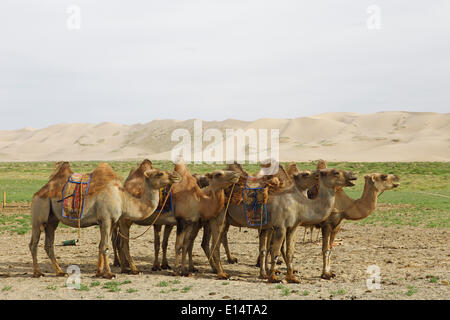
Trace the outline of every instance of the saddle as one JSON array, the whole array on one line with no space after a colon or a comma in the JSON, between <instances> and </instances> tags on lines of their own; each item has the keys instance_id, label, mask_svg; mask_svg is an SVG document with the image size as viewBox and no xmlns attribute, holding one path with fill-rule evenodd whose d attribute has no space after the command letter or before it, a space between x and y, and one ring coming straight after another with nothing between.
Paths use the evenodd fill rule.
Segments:
<instances>
[{"instance_id":1,"label":"saddle","mask_svg":"<svg viewBox=\"0 0 450 320\"><path fill-rule=\"evenodd\" d=\"M247 220L247 224L250 226L259 226L267 224L267 203L269 195L268 192L269 187L266 184L262 186L260 180L252 177L247 177L245 184L242 191L242 199L244 206L244 210Z\"/></svg>"},{"instance_id":2,"label":"saddle","mask_svg":"<svg viewBox=\"0 0 450 320\"><path fill-rule=\"evenodd\" d=\"M170 191L169 199L168 199L163 208L163 204L167 196L170 189L170 185L164 187L159 190L159 203L156 212L167 213L165 212L173 211L173 206L172 191Z\"/></svg>"},{"instance_id":3,"label":"saddle","mask_svg":"<svg viewBox=\"0 0 450 320\"><path fill-rule=\"evenodd\" d=\"M62 212L62 216L71 219L80 219L83 215L85 200L86 196L88 192L92 174L85 174L73 173L69 178L64 187L62 191L62 199L58 202L63 202Z\"/></svg>"}]
</instances>

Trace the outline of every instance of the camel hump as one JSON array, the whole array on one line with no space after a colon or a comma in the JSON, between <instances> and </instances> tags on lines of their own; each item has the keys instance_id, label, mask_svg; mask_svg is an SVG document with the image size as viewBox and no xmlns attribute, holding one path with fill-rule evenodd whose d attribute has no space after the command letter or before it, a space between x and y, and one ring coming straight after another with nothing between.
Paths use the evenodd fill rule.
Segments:
<instances>
[{"instance_id":1,"label":"camel hump","mask_svg":"<svg viewBox=\"0 0 450 320\"><path fill-rule=\"evenodd\" d=\"M149 170L153 169L152 163L149 159L144 159L139 166L139 167L131 170L124 184L124 189L129 193L137 198L141 198L144 193L145 189L145 172Z\"/></svg>"},{"instance_id":2,"label":"camel hump","mask_svg":"<svg viewBox=\"0 0 450 320\"><path fill-rule=\"evenodd\" d=\"M120 188L122 184L121 181L121 177L113 170L109 164L105 163L100 163L92 172L91 182L89 190L89 195L95 194L100 192L108 186L111 182L115 182Z\"/></svg>"},{"instance_id":3,"label":"camel hump","mask_svg":"<svg viewBox=\"0 0 450 320\"><path fill-rule=\"evenodd\" d=\"M43 198L47 198L60 197L65 184L69 178L73 173L70 167L70 163L66 161L56 162L54 170L49 177L49 181L40 189L33 195Z\"/></svg>"}]
</instances>

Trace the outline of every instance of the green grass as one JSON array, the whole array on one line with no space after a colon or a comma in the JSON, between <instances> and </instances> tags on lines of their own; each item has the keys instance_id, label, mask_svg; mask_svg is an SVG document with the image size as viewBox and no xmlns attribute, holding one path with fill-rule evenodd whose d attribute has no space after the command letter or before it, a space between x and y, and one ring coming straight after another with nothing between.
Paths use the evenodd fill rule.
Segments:
<instances>
[{"instance_id":1,"label":"green grass","mask_svg":"<svg viewBox=\"0 0 450 320\"><path fill-rule=\"evenodd\" d=\"M103 287L104 289L108 289L109 292L117 292L121 291L121 288L119 288L120 284L119 282L115 281L110 281L105 283L104 283Z\"/></svg>"},{"instance_id":2,"label":"green grass","mask_svg":"<svg viewBox=\"0 0 450 320\"><path fill-rule=\"evenodd\" d=\"M311 293L309 291L305 290L301 293L303 296L307 296Z\"/></svg>"},{"instance_id":3,"label":"green grass","mask_svg":"<svg viewBox=\"0 0 450 320\"><path fill-rule=\"evenodd\" d=\"M186 286L182 288L181 291L182 293L186 293L192 289L192 286Z\"/></svg>"},{"instance_id":4,"label":"green grass","mask_svg":"<svg viewBox=\"0 0 450 320\"><path fill-rule=\"evenodd\" d=\"M12 288L12 286L4 286L2 289L3 292L8 291L10 291Z\"/></svg>"},{"instance_id":5,"label":"green grass","mask_svg":"<svg viewBox=\"0 0 450 320\"><path fill-rule=\"evenodd\" d=\"M352 171L358 176L355 187L345 189L348 195L354 198L360 198L363 189L364 175L372 172L389 173L397 174L401 179L401 184L399 188L385 192L378 199L379 208L367 218L353 223L365 225L374 224L385 226L420 226L428 228L450 228L450 163L440 162L329 162L327 166ZM0 166L0 191L7 191L7 202L30 202L33 195L43 185L48 181L48 177L54 169L54 162L2 162ZM19 214L15 215L0 215L0 232L6 232L24 234L30 231L31 222L29 214ZM125 180L131 168L135 167L140 163L137 161L109 161L110 166ZM71 163L72 170L76 172L90 172L101 162L93 161L76 161ZM226 166L213 164L188 164L191 172L206 173ZM169 161L153 161L154 166L163 169L173 169L173 164ZM298 168L303 169L315 169L316 162L298 162ZM243 164L244 169L252 173L258 171L258 164Z\"/></svg>"},{"instance_id":6,"label":"green grass","mask_svg":"<svg viewBox=\"0 0 450 320\"><path fill-rule=\"evenodd\" d=\"M95 287L100 285L101 284L100 281L95 280L97 281L92 281L90 285L90 287Z\"/></svg>"},{"instance_id":7,"label":"green grass","mask_svg":"<svg viewBox=\"0 0 450 320\"><path fill-rule=\"evenodd\" d=\"M414 286L410 285L409 287L408 285L408 290L405 294L405 295L410 296L411 296L416 293L417 293L418 289Z\"/></svg>"},{"instance_id":8,"label":"green grass","mask_svg":"<svg viewBox=\"0 0 450 320\"><path fill-rule=\"evenodd\" d=\"M83 284L80 284L80 288L76 290L83 291L89 291L90 289L87 285Z\"/></svg>"},{"instance_id":9,"label":"green grass","mask_svg":"<svg viewBox=\"0 0 450 320\"><path fill-rule=\"evenodd\" d=\"M134 293L138 291L139 290L132 288L130 288L125 291L128 293Z\"/></svg>"},{"instance_id":10,"label":"green grass","mask_svg":"<svg viewBox=\"0 0 450 320\"><path fill-rule=\"evenodd\" d=\"M166 281L162 281L158 283L157 286L160 287L168 287L170 283Z\"/></svg>"},{"instance_id":11,"label":"green grass","mask_svg":"<svg viewBox=\"0 0 450 320\"><path fill-rule=\"evenodd\" d=\"M50 285L46 287L46 289L51 290L55 290L58 288L54 285Z\"/></svg>"}]
</instances>

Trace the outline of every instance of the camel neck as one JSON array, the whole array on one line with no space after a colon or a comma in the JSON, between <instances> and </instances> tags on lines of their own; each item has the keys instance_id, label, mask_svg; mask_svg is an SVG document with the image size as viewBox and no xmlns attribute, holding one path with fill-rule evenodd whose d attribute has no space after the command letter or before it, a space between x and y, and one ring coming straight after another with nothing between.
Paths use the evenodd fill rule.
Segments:
<instances>
[{"instance_id":1,"label":"camel neck","mask_svg":"<svg viewBox=\"0 0 450 320\"><path fill-rule=\"evenodd\" d=\"M363 192L361 197L353 202L353 203L349 208L345 210L345 218L349 220L358 220L363 219L370 215L375 209L377 204L377 197L379 193L377 189L375 189L373 185L366 180Z\"/></svg>"},{"instance_id":2,"label":"camel neck","mask_svg":"<svg viewBox=\"0 0 450 320\"><path fill-rule=\"evenodd\" d=\"M136 221L145 219L153 213L156 209L158 205L159 201L159 189L152 189L146 185L145 191L142 197L140 198L135 197L126 191L124 191L123 196L123 216L132 221Z\"/></svg>"},{"instance_id":3,"label":"camel neck","mask_svg":"<svg viewBox=\"0 0 450 320\"><path fill-rule=\"evenodd\" d=\"M211 188L206 191L207 197L200 199L201 203L201 212L203 219L207 220L213 216L217 216L224 207L224 198L225 198L223 189L215 189Z\"/></svg>"}]
</instances>

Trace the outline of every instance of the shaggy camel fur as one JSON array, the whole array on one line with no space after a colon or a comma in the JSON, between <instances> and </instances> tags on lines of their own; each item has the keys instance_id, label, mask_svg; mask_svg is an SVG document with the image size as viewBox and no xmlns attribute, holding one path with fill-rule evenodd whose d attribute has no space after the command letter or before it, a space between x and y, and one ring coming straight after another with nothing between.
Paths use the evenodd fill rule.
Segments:
<instances>
[{"instance_id":1,"label":"shaggy camel fur","mask_svg":"<svg viewBox=\"0 0 450 320\"><path fill-rule=\"evenodd\" d=\"M155 209L159 200L159 188L163 187L180 179L179 174L155 170L149 170L145 171L146 183L140 199L135 197L123 189L120 176L114 172L108 164L102 163L92 172L91 185L85 199L84 215L80 220L80 227L83 228L99 224L101 237L99 247L99 253L96 276L110 278L115 277L110 268L108 256L111 231L121 217L126 217L132 220L140 220L150 215ZM56 260L54 252L54 234L59 222L72 227L78 227L78 219L70 219L62 216L62 190L72 171L68 162L63 162L58 164L48 183L41 188L33 197L31 205L32 221L32 234L29 246L32 254L34 277L38 277L43 275L39 268L37 257L37 248L40 236L41 230L45 230L45 250L52 263L58 277L65 275Z\"/></svg>"},{"instance_id":2,"label":"shaggy camel fur","mask_svg":"<svg viewBox=\"0 0 450 320\"><path fill-rule=\"evenodd\" d=\"M200 229L200 222L208 222L211 229L214 235L219 235L219 226L216 218L221 214L225 201L224 189L237 182L239 178L239 174L232 171L217 170L212 173L207 174L209 181L209 186L204 189L200 189L195 179L190 173L186 165L181 161L175 165L175 171L179 173L182 178L181 182L173 188L173 196L175 203L174 211L177 222L177 232L175 248L175 273L188 276L191 272L186 266L186 256L192 249L195 237ZM217 254L213 255L215 265L220 264ZM226 276L217 269L217 278L223 278ZM219 238L213 237L214 241Z\"/></svg>"}]
</instances>

